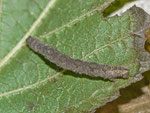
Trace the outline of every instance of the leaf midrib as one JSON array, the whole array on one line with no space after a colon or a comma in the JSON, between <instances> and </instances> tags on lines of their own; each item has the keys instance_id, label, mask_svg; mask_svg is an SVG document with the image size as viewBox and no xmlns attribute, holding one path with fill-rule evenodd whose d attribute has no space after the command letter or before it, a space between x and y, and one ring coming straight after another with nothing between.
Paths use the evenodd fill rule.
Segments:
<instances>
[{"instance_id":1,"label":"leaf midrib","mask_svg":"<svg viewBox=\"0 0 150 113\"><path fill-rule=\"evenodd\" d=\"M37 19L33 24L29 30L24 36L17 44L5 57L1 60L0 65L0 70L6 63L7 65L7 63L14 54L18 52L16 51L19 51L23 45L24 45L26 40L29 36L34 30L44 17L47 13L51 7L52 7L56 0L51 0L43 11Z\"/></svg>"}]
</instances>

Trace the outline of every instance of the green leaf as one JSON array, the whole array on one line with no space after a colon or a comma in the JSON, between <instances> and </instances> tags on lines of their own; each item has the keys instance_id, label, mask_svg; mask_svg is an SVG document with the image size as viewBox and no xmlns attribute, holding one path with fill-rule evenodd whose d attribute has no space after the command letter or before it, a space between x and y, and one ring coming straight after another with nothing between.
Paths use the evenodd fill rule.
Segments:
<instances>
[{"instance_id":1,"label":"green leaf","mask_svg":"<svg viewBox=\"0 0 150 113\"><path fill-rule=\"evenodd\" d=\"M137 20L135 15L129 11L120 17L116 16L111 18L104 18L102 12L113 0L54 0L48 1L32 0L16 0L12 1L4 0L1 4L2 8L0 30L1 28L0 47L2 49L1 53L0 72L0 112L13 113L19 112L54 113L63 113L61 112L74 113L92 111L96 108L103 105L109 101L113 100L118 97L118 90L129 85L130 83L135 82L135 75L140 67L140 62L138 58L138 54L134 48L134 37L129 34L129 31L133 31L136 27ZM130 75L129 79L119 79L114 82L109 81L98 78L93 78L67 71L60 68L44 59L42 56L35 53L27 46L25 40L30 35L34 36L51 45L60 51L72 57L73 58L80 59L91 62L95 62L103 64L114 65L120 65L128 67L130 70ZM136 76L136 81L142 77L140 76ZM18 24L12 25L13 21ZM22 27L27 30L22 31ZM16 17L11 20L12 16ZM28 15L24 12L28 11Z\"/></svg>"},{"instance_id":2,"label":"green leaf","mask_svg":"<svg viewBox=\"0 0 150 113\"><path fill-rule=\"evenodd\" d=\"M32 32L28 30L32 27L32 26L35 21L36 21L40 14L41 13L42 13L47 4L48 4L49 0L43 0L45 1L37 0L14 0L11 2L8 0L1 0L0 3L0 40L0 60L2 60L16 45L27 33L31 33Z\"/></svg>"},{"instance_id":3,"label":"green leaf","mask_svg":"<svg viewBox=\"0 0 150 113\"><path fill-rule=\"evenodd\" d=\"M130 2L136 1L134 0L115 0L112 4L105 9L104 12L103 12L105 17L108 16L115 11L116 11L120 8L124 6L126 4Z\"/></svg>"}]
</instances>

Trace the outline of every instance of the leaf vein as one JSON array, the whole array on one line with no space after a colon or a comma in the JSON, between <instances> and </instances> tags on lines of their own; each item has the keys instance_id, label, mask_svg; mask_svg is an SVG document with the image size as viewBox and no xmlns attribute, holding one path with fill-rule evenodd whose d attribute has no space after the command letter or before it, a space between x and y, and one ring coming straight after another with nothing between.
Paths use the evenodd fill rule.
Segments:
<instances>
[{"instance_id":1,"label":"leaf vein","mask_svg":"<svg viewBox=\"0 0 150 113\"><path fill-rule=\"evenodd\" d=\"M71 21L65 24L60 27L55 29L56 30L51 31L48 33L44 34L40 36L39 37L39 38L43 38L49 36L49 35L58 31L68 26L69 25L70 25L83 18L88 15L93 13L101 9L102 9L106 8L109 4L113 2L115 0L110 0L112 1L106 2L99 7L95 7L97 8L91 10L86 13Z\"/></svg>"}]
</instances>

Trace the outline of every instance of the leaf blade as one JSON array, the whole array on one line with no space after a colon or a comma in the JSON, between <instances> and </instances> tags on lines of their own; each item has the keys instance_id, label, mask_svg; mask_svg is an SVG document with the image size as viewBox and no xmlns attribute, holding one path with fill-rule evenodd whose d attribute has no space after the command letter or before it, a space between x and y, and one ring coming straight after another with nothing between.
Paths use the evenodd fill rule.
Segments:
<instances>
[{"instance_id":1,"label":"leaf blade","mask_svg":"<svg viewBox=\"0 0 150 113\"><path fill-rule=\"evenodd\" d=\"M103 63L111 65L127 65L131 70L131 77L127 80L119 80L114 83L108 81L104 81L100 79L95 79L79 75L74 73L68 72L64 73L64 71L50 62L45 61L45 59L32 52L27 46L23 46L17 53L8 63L6 66L1 69L0 74L1 82L1 86L0 91L3 96L1 94L1 101L5 102L9 99L9 105L7 108L3 107L7 104L0 105L5 110L9 112L11 104L16 103L13 106L14 112L22 110L26 112L30 111L39 112L47 112L51 109L51 112L80 112L92 110L101 105L105 104L119 89L128 85L132 80L139 67L139 63L138 61L137 54L133 48L134 47L133 43L134 39L133 37L127 35L128 33L126 27L119 28L121 27L119 23L129 20L130 16L134 21L135 17L133 15L129 16L129 12L125 14L121 17L115 17L108 19L102 18L101 11L95 12L88 15L75 23L62 28L61 30L57 31L52 34L47 36L42 39L45 43L48 43L52 45L62 52L74 58L82 59L88 61L93 61L99 63ZM131 23L131 25L130 21L122 26L129 25L132 31L135 27L135 22ZM111 34L111 31L113 35L111 40L107 37ZM121 38L120 34L120 30L124 30L122 32L123 34ZM120 26L116 31L115 29L117 25ZM34 34L35 36L39 33L35 32ZM49 25L45 26L45 30L46 29ZM112 27L115 32L110 29ZM115 96L113 99L117 97Z\"/></svg>"}]
</instances>

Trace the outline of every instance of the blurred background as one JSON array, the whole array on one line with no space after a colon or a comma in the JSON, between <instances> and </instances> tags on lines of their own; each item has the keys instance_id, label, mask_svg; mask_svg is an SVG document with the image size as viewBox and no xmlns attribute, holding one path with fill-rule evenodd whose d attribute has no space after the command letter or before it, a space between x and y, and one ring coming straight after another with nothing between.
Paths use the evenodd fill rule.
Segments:
<instances>
[{"instance_id":1,"label":"blurred background","mask_svg":"<svg viewBox=\"0 0 150 113\"><path fill-rule=\"evenodd\" d=\"M141 81L134 83L128 87L120 90L120 94L121 96L117 99L113 101L108 103L104 106L100 108L97 109L95 113L150 113L150 71L149 71L142 74L144 77ZM119 15L119 16L128 9L134 5L135 5L142 8L149 14L150 14L150 0L116 0L116 1L112 3L109 7L104 10L103 15L106 16L110 16Z\"/></svg>"},{"instance_id":2,"label":"blurred background","mask_svg":"<svg viewBox=\"0 0 150 113\"><path fill-rule=\"evenodd\" d=\"M117 14L120 15L128 9L134 5L135 5L142 8L148 13L150 14L150 0L122 0L123 1L125 1L122 3L123 5L124 6L120 9L111 14L111 16L113 16ZM121 1L121 0L118 0L120 1Z\"/></svg>"}]
</instances>

